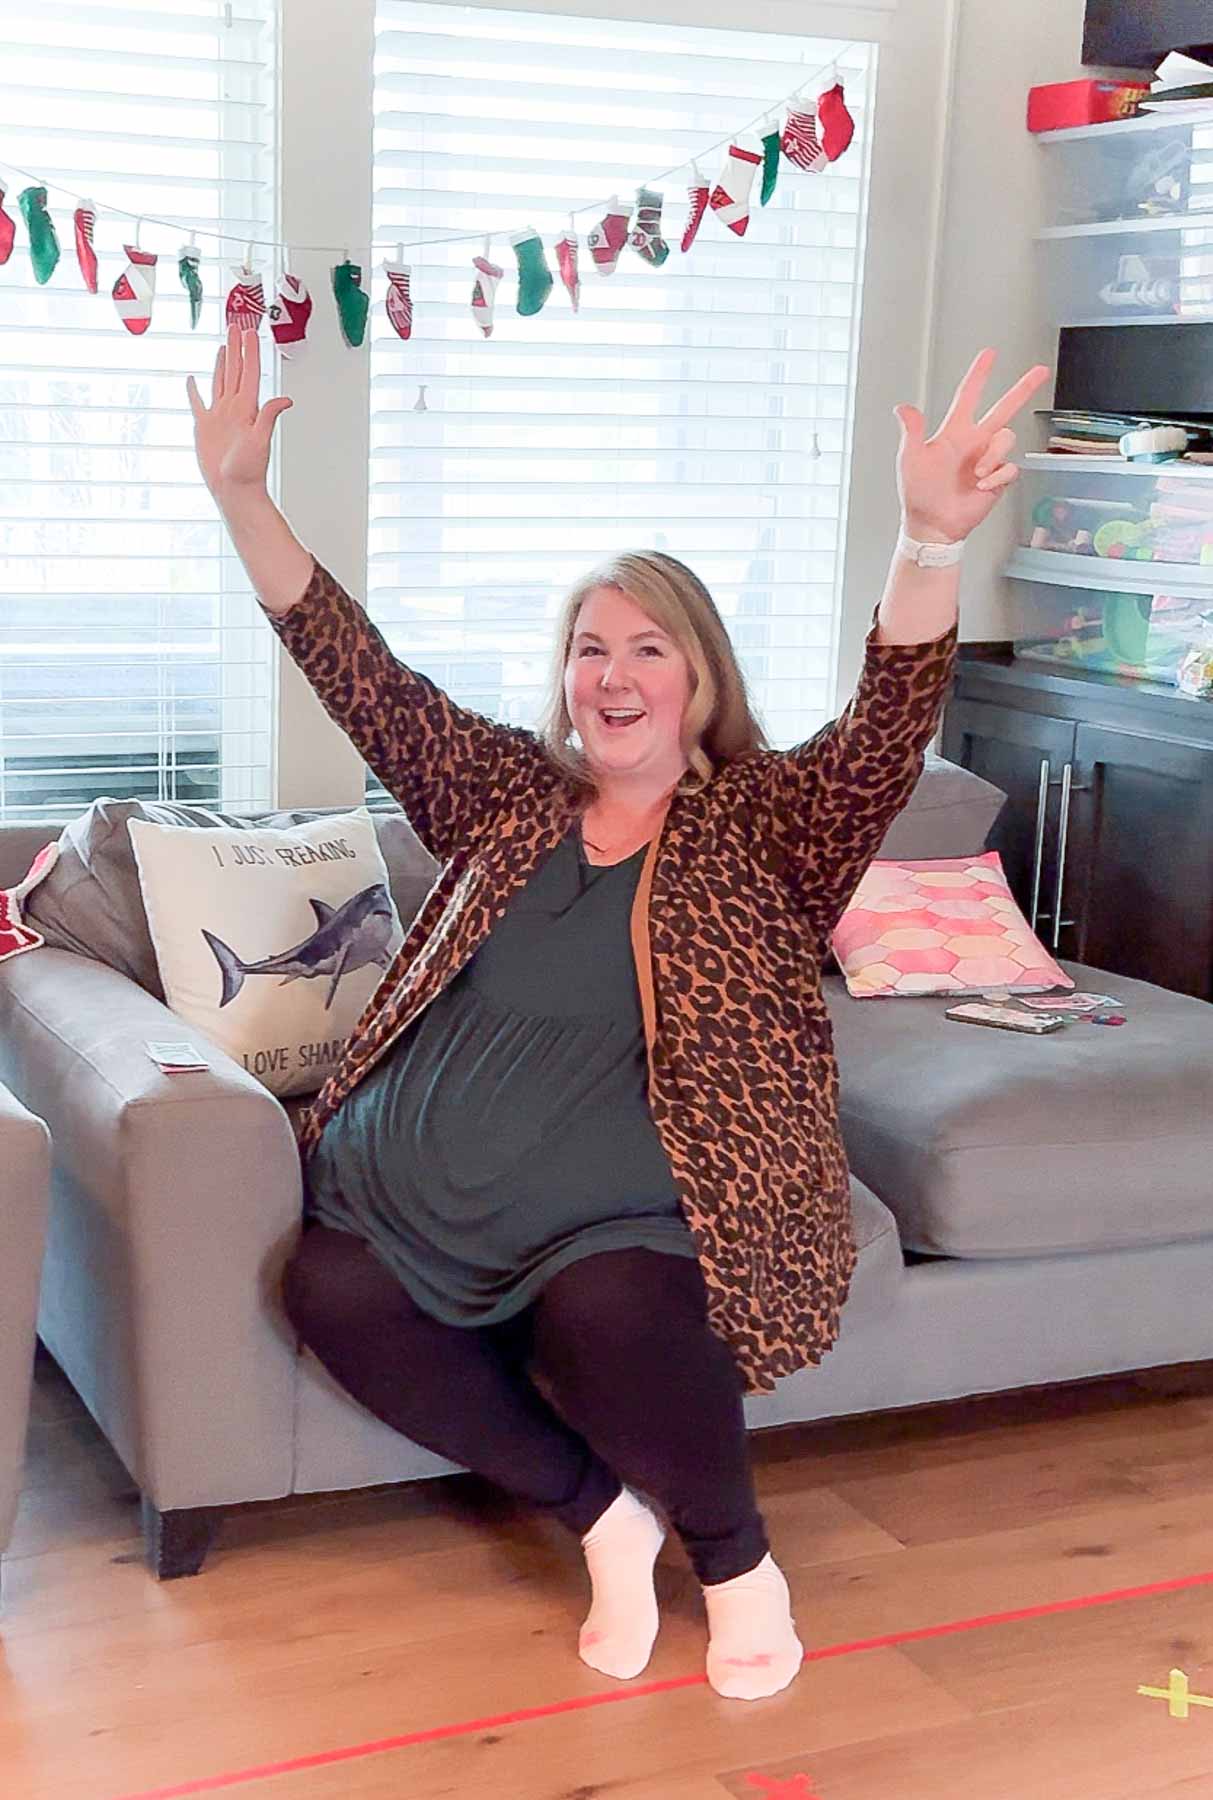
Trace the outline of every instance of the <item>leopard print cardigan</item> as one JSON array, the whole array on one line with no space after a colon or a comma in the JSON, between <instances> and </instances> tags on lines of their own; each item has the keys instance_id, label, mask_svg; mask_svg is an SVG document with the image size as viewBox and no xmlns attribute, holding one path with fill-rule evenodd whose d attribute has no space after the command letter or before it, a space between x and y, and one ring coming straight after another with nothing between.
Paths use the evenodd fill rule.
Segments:
<instances>
[{"instance_id":1,"label":"leopard print cardigan","mask_svg":"<svg viewBox=\"0 0 1213 1800\"><path fill-rule=\"evenodd\" d=\"M880 644L874 616L856 693L838 718L792 749L752 751L718 767L701 793L674 792L646 854L630 924L648 1053L648 1098L706 1281L711 1329L730 1346L746 1394L771 1392L779 1378L820 1360L836 1339L856 1260L847 1164L838 1124L838 1069L819 974L833 930L890 824L914 789L951 684L958 628L916 646ZM510 902L564 836L584 803L535 735L457 706L436 684L398 661L361 606L317 563L304 596L271 624L327 710L400 805L441 872L345 1047L343 1058L296 1127L304 1163L332 1115L420 1012L462 969Z\"/></svg>"}]
</instances>

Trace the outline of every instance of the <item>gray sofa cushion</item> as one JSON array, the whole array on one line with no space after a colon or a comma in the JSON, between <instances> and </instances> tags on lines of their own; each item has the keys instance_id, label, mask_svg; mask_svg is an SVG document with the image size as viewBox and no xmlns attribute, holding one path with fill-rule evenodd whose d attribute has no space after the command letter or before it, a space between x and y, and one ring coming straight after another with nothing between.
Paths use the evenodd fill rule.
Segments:
<instances>
[{"instance_id":1,"label":"gray sofa cushion","mask_svg":"<svg viewBox=\"0 0 1213 1800\"><path fill-rule=\"evenodd\" d=\"M48 946L87 955L123 973L162 1001L164 994L146 916L127 821L133 817L166 825L207 827L253 825L284 827L351 810L340 807L236 815L176 802L102 799L62 829L60 862L25 902L24 917L43 934ZM373 814L379 846L388 869L393 898L406 931L438 874L437 864L420 843L402 810Z\"/></svg>"},{"instance_id":2,"label":"gray sofa cushion","mask_svg":"<svg viewBox=\"0 0 1213 1800\"><path fill-rule=\"evenodd\" d=\"M841 1074L841 1121L850 1167L893 1211L906 1250L964 1258L1016 1257L1158 1244L1209 1235L1210 1169L1213 1165L1213 1007L1206 1002L1073 963L1062 964L1081 990L1109 992L1123 1002L1127 1023L1117 1029L1078 1021L1046 1037L1030 1038L946 1021L947 998L850 999L839 977L824 982Z\"/></svg>"},{"instance_id":3,"label":"gray sofa cushion","mask_svg":"<svg viewBox=\"0 0 1213 1800\"><path fill-rule=\"evenodd\" d=\"M921 775L907 803L890 827L876 855L883 859L926 859L965 856L984 850L989 833L1007 799L1001 789L969 771L938 756L928 755Z\"/></svg>"}]
</instances>

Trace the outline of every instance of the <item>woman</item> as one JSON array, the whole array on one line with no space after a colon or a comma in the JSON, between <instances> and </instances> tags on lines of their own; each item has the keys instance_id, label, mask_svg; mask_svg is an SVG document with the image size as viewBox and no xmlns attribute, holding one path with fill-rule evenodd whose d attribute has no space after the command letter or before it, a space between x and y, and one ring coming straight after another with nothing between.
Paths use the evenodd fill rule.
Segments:
<instances>
[{"instance_id":1,"label":"woman","mask_svg":"<svg viewBox=\"0 0 1213 1800\"><path fill-rule=\"evenodd\" d=\"M749 1467L743 1401L831 1348L854 1266L848 1174L837 1123L837 1070L818 974L833 927L916 779L946 696L957 642L958 548L1015 478L1009 421L1049 373L1035 367L979 419L975 406L995 353L978 355L933 438L916 408L902 405L898 475L904 528L868 638L862 678L844 714L801 746L775 753L752 718L726 631L706 590L683 564L653 552L615 557L572 590L557 629L552 692L540 733L494 724L397 661L359 607L297 541L264 489L272 429L288 398L259 405L259 341L233 330L217 360L210 408L189 382L200 467L275 631L441 865L440 876L299 1133L308 1193L307 1229L286 1277L286 1308L304 1342L367 1410L419 1443L511 1490L580 1535L593 1589L578 1652L591 1667L626 1680L647 1666L658 1623L652 1570L666 1530L646 1495L676 1529L705 1593L709 1682L721 1695L755 1700L789 1685L803 1660L784 1575L772 1558Z\"/></svg>"}]
</instances>

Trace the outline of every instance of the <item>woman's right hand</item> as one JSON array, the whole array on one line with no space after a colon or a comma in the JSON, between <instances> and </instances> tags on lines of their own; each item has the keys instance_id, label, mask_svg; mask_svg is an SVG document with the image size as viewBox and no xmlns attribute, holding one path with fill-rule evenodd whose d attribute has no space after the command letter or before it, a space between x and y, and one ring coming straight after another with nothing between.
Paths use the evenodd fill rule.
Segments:
<instances>
[{"instance_id":1,"label":"woman's right hand","mask_svg":"<svg viewBox=\"0 0 1213 1800\"><path fill-rule=\"evenodd\" d=\"M294 403L288 397L275 397L259 408L260 348L257 332L232 327L216 358L210 408L203 403L192 375L186 383L195 425L195 448L200 470L208 489L220 505L265 492L271 440L276 419Z\"/></svg>"}]
</instances>

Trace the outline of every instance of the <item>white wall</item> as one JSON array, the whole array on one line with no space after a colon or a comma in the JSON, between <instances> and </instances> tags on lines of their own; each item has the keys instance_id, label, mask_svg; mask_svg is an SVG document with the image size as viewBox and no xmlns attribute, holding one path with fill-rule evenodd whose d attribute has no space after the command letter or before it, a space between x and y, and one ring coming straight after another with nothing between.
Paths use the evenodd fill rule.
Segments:
<instances>
[{"instance_id":1,"label":"white wall","mask_svg":"<svg viewBox=\"0 0 1213 1800\"><path fill-rule=\"evenodd\" d=\"M836 704L850 693L897 527L895 404L905 400L923 406L934 425L974 352L988 341L1004 352L997 372L1011 379L1034 361L1051 361L1055 339L1039 314L1031 265L1037 214L1034 146L1023 125L1027 87L1035 82L1078 76L1083 0L905 0L890 12L887 0L769 0L747 28L872 35L881 39L875 130L871 147L871 214L860 337ZM336 30L330 0L283 0L283 237L320 248L297 262L318 307L333 308L328 268L340 257L333 235L348 231L365 241L348 247L355 261L369 257L373 0L345 0ZM281 502L299 537L359 595L362 591L367 479L367 353L347 350L334 327L315 332L307 359L285 369L284 388L297 402L282 424ZM359 762L285 658L280 687L278 798L283 805L355 802L362 792ZM1009 501L969 548L962 594L962 636L968 639L1005 636L1005 585L996 572L1013 536ZM731 0L529 0L538 9L736 24Z\"/></svg>"},{"instance_id":2,"label":"white wall","mask_svg":"<svg viewBox=\"0 0 1213 1800\"><path fill-rule=\"evenodd\" d=\"M283 200L280 235L287 244L318 247L295 254L292 269L307 285L315 310L305 355L282 363L282 389L296 404L279 422L279 501L296 534L351 592L361 598L364 592L369 468L369 350L348 348L337 325L330 271L346 251L363 265L363 285L370 290L373 0L345 0L336 26L329 0L282 0L280 138ZM360 756L331 722L291 659L279 652L276 790L279 805L336 805L360 802L365 778Z\"/></svg>"},{"instance_id":3,"label":"white wall","mask_svg":"<svg viewBox=\"0 0 1213 1800\"><path fill-rule=\"evenodd\" d=\"M1033 236L1041 221L1038 187L1039 160L1044 153L1025 128L1026 98L1030 86L1092 75L1080 65L1084 0L962 0L959 10L955 68L946 151L941 170L945 220L934 305L928 411L931 427L938 423L974 354L987 343L1001 352L986 392L991 400L1034 363L1055 363L1057 335L1043 313ZM1005 639L1011 631L1010 584L998 571L1015 539L1017 495L1012 491L970 543L965 556L961 594L961 640ZM1037 447L1029 413L1015 423L1022 449ZM1052 402L1052 384L1039 391L1032 405L1047 408Z\"/></svg>"}]
</instances>

